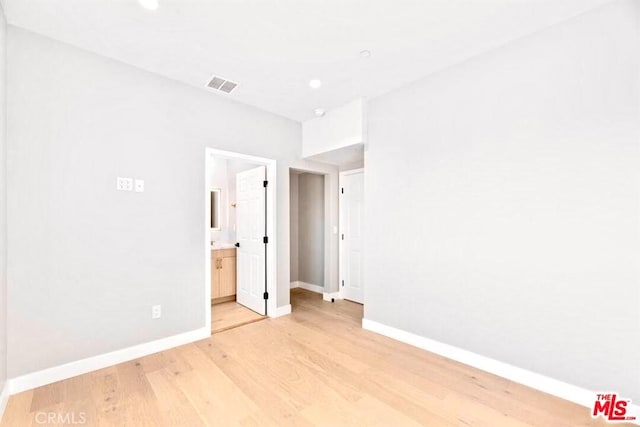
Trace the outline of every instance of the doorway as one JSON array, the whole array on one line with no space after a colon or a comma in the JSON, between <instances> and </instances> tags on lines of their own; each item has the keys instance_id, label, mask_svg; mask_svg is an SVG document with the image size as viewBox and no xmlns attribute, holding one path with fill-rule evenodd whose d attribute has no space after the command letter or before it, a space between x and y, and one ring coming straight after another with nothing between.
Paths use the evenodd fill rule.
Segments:
<instances>
[{"instance_id":1,"label":"doorway","mask_svg":"<svg viewBox=\"0 0 640 427\"><path fill-rule=\"evenodd\" d=\"M314 171L291 168L289 173L290 193L290 289L300 288L322 295L328 292L327 286L330 281L330 244L331 235L329 231L330 206L328 181L330 175Z\"/></svg>"},{"instance_id":2,"label":"doorway","mask_svg":"<svg viewBox=\"0 0 640 427\"><path fill-rule=\"evenodd\" d=\"M205 216L206 220L205 243L206 258L205 269L205 298L207 322L214 333L263 319L275 308L276 287L275 283L275 249L276 245L275 220L275 187L276 165L274 160L207 148L205 152Z\"/></svg>"},{"instance_id":3,"label":"doorway","mask_svg":"<svg viewBox=\"0 0 640 427\"><path fill-rule=\"evenodd\" d=\"M340 202L339 206L340 226L339 254L340 262L340 294L342 298L362 304L364 303L363 255L364 247L364 168L340 172Z\"/></svg>"}]
</instances>

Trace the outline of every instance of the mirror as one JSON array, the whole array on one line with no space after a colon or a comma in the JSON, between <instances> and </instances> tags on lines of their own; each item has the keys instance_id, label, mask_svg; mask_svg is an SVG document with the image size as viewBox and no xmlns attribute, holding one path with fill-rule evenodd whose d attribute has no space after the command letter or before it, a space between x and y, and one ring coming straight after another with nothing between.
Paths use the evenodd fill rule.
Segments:
<instances>
[{"instance_id":1,"label":"mirror","mask_svg":"<svg viewBox=\"0 0 640 427\"><path fill-rule=\"evenodd\" d=\"M220 189L212 189L210 192L211 216L210 221L210 226L212 231L221 231L220 221L221 191Z\"/></svg>"}]
</instances>

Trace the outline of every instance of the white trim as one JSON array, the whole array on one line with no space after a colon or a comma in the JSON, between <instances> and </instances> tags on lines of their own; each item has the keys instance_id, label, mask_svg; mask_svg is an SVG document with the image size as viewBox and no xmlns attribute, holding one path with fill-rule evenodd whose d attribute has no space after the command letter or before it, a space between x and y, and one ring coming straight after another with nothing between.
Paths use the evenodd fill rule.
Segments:
<instances>
[{"instance_id":1,"label":"white trim","mask_svg":"<svg viewBox=\"0 0 640 427\"><path fill-rule=\"evenodd\" d=\"M316 293L323 293L325 287L317 285L301 281L296 281L298 282L293 282L297 284L296 288L297 287Z\"/></svg>"},{"instance_id":2,"label":"white trim","mask_svg":"<svg viewBox=\"0 0 640 427\"><path fill-rule=\"evenodd\" d=\"M290 282L290 289L294 289L299 287L299 283L301 282L298 281L292 281L294 282Z\"/></svg>"},{"instance_id":3,"label":"white trim","mask_svg":"<svg viewBox=\"0 0 640 427\"><path fill-rule=\"evenodd\" d=\"M323 300L331 302L332 299L336 300L341 299L342 299L340 293L341 292L323 292Z\"/></svg>"},{"instance_id":4,"label":"white trim","mask_svg":"<svg viewBox=\"0 0 640 427\"><path fill-rule=\"evenodd\" d=\"M280 317L291 314L291 305L289 304L285 306L283 306L277 307L274 314L270 315L269 316L269 317L274 318Z\"/></svg>"},{"instance_id":5,"label":"white trim","mask_svg":"<svg viewBox=\"0 0 640 427\"><path fill-rule=\"evenodd\" d=\"M362 328L459 362L504 378L509 380L592 409L595 399L596 392L520 368L450 345L446 344L415 334L367 319L362 319ZM640 406L636 404L630 406L629 415L640 416ZM638 423L638 419L634 422Z\"/></svg>"},{"instance_id":6,"label":"white trim","mask_svg":"<svg viewBox=\"0 0 640 427\"><path fill-rule=\"evenodd\" d=\"M269 294L269 298L267 302L267 313L272 312L277 313L277 290L278 286L277 277L277 245L278 241L277 230L277 224L278 220L277 211L277 162L274 160L264 159L267 170L267 179L268 183L267 192L267 234L269 238L266 267L268 276L267 281L267 290Z\"/></svg>"},{"instance_id":7,"label":"white trim","mask_svg":"<svg viewBox=\"0 0 640 427\"><path fill-rule=\"evenodd\" d=\"M210 253L211 249L210 240L211 236L210 229L207 224L210 213L210 206L207 177L208 160L210 156L229 159L238 159L266 166L268 186L267 191L267 233L269 240L266 263L267 275L267 290L269 297L267 304L267 314L276 313L277 289L277 200L277 164L276 160L207 147L205 147L205 172L204 176L206 193L204 223L205 221L205 302L205 327L211 329L211 270Z\"/></svg>"},{"instance_id":8,"label":"white trim","mask_svg":"<svg viewBox=\"0 0 640 427\"><path fill-rule=\"evenodd\" d=\"M211 326L179 334L99 355L30 373L8 380L10 394L14 394L63 380L120 363L128 361L179 346L210 337L211 333Z\"/></svg>"},{"instance_id":9,"label":"white trim","mask_svg":"<svg viewBox=\"0 0 640 427\"><path fill-rule=\"evenodd\" d=\"M209 219L211 214L210 193L209 188L210 184L208 179L209 165L209 157L211 156L209 149L205 148L204 169L205 209L204 221L206 230L204 243L205 253L204 266L205 264L205 296L204 300L205 320L205 327L211 325L212 319L211 296L211 277L212 273L211 268L211 236L210 223Z\"/></svg>"},{"instance_id":10,"label":"white trim","mask_svg":"<svg viewBox=\"0 0 640 427\"><path fill-rule=\"evenodd\" d=\"M0 394L0 423L2 420L2 418L8 402L10 395L10 381L6 380L2 390Z\"/></svg>"}]
</instances>

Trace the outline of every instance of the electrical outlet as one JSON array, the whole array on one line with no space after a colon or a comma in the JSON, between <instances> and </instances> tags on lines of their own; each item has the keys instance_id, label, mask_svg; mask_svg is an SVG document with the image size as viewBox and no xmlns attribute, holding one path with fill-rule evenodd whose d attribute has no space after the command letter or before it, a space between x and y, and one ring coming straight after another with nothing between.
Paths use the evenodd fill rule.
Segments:
<instances>
[{"instance_id":1,"label":"electrical outlet","mask_svg":"<svg viewBox=\"0 0 640 427\"><path fill-rule=\"evenodd\" d=\"M135 192L144 192L144 180L139 179L135 179Z\"/></svg>"},{"instance_id":2,"label":"electrical outlet","mask_svg":"<svg viewBox=\"0 0 640 427\"><path fill-rule=\"evenodd\" d=\"M152 319L157 319L161 318L162 312L162 306L160 305L153 305L152 308L152 316L151 314Z\"/></svg>"},{"instance_id":3,"label":"electrical outlet","mask_svg":"<svg viewBox=\"0 0 640 427\"><path fill-rule=\"evenodd\" d=\"M117 177L117 190L120 191L132 191L133 189L133 180L134 179L130 178Z\"/></svg>"}]
</instances>

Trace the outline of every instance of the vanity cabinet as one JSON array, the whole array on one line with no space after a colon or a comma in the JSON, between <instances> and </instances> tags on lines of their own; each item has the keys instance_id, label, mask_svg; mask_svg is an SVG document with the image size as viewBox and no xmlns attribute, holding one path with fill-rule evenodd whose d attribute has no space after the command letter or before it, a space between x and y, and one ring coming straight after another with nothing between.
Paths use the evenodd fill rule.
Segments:
<instances>
[{"instance_id":1,"label":"vanity cabinet","mask_svg":"<svg viewBox=\"0 0 640 427\"><path fill-rule=\"evenodd\" d=\"M232 249L226 249L212 250L211 255L211 297L213 303L235 300L236 290L236 248Z\"/></svg>"}]
</instances>

